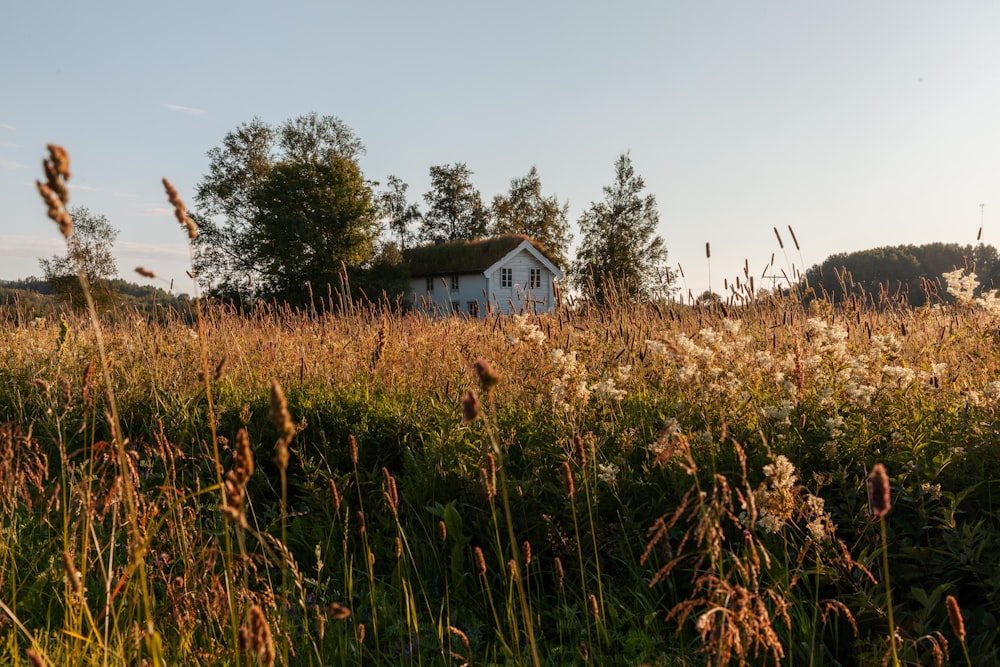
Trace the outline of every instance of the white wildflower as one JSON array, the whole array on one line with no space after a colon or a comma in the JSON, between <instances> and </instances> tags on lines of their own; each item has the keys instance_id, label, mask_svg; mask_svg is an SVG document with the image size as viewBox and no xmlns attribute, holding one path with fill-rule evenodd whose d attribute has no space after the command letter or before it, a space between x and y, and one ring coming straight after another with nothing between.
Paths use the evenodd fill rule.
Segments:
<instances>
[{"instance_id":1,"label":"white wildflower","mask_svg":"<svg viewBox=\"0 0 1000 667\"><path fill-rule=\"evenodd\" d=\"M626 396L626 392L616 387L614 378L607 378L589 387L589 389L600 398L612 401L619 401Z\"/></svg>"},{"instance_id":2,"label":"white wildflower","mask_svg":"<svg viewBox=\"0 0 1000 667\"><path fill-rule=\"evenodd\" d=\"M975 291L980 284L975 273L973 272L966 273L964 269L958 269L954 271L943 273L943 277L946 283L947 292L953 296L958 304L966 305L973 302Z\"/></svg>"},{"instance_id":3,"label":"white wildflower","mask_svg":"<svg viewBox=\"0 0 1000 667\"><path fill-rule=\"evenodd\" d=\"M607 464L597 464L598 474L597 476L599 481L609 484L614 484L620 471L619 467L611 463Z\"/></svg>"},{"instance_id":4,"label":"white wildflower","mask_svg":"<svg viewBox=\"0 0 1000 667\"><path fill-rule=\"evenodd\" d=\"M848 401L858 407L869 407L872 399L875 393L875 388L867 385L850 383L845 386L845 391Z\"/></svg>"},{"instance_id":5,"label":"white wildflower","mask_svg":"<svg viewBox=\"0 0 1000 667\"><path fill-rule=\"evenodd\" d=\"M886 365L882 367L882 373L893 384L898 387L903 388L910 385L914 380L916 376L915 372L911 369L900 366Z\"/></svg>"}]
</instances>

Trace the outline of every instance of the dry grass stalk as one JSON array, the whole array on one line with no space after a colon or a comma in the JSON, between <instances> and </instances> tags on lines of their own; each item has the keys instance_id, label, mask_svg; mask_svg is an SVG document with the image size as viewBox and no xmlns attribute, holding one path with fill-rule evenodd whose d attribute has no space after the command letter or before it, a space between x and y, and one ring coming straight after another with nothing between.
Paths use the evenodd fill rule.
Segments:
<instances>
[{"instance_id":1,"label":"dry grass stalk","mask_svg":"<svg viewBox=\"0 0 1000 667\"><path fill-rule=\"evenodd\" d=\"M575 487L573 475L571 467L568 461L564 461L561 466L561 468L563 475L564 490L568 498L572 499L575 494Z\"/></svg>"},{"instance_id":2,"label":"dry grass stalk","mask_svg":"<svg viewBox=\"0 0 1000 667\"><path fill-rule=\"evenodd\" d=\"M335 602L325 606L325 611L332 620L343 620L349 618L352 612L347 606L341 603Z\"/></svg>"},{"instance_id":3,"label":"dry grass stalk","mask_svg":"<svg viewBox=\"0 0 1000 667\"><path fill-rule=\"evenodd\" d=\"M960 607L955 597L949 594L946 598L946 606L950 623L955 635L960 641L964 642L966 638L966 631Z\"/></svg>"},{"instance_id":4,"label":"dry grass stalk","mask_svg":"<svg viewBox=\"0 0 1000 667\"><path fill-rule=\"evenodd\" d=\"M186 229L188 236L190 240L195 240L198 235L197 228L194 222L187 213L186 207L177 192L168 179L163 178L162 182L165 188L169 201L174 207L175 216L179 224Z\"/></svg>"},{"instance_id":5,"label":"dry grass stalk","mask_svg":"<svg viewBox=\"0 0 1000 667\"><path fill-rule=\"evenodd\" d=\"M279 438L275 448L275 456L274 460L279 469L283 471L287 469L289 458L288 446L295 433L295 427L288 410L287 401L280 384L277 380L272 380L270 392L270 417L279 434Z\"/></svg>"},{"instance_id":6,"label":"dry grass stalk","mask_svg":"<svg viewBox=\"0 0 1000 667\"><path fill-rule=\"evenodd\" d=\"M32 648L28 648L26 651L26 655L29 661L33 667L45 667L45 663L39 654Z\"/></svg>"},{"instance_id":7,"label":"dry grass stalk","mask_svg":"<svg viewBox=\"0 0 1000 667\"><path fill-rule=\"evenodd\" d=\"M885 468L882 463L877 463L872 469L868 479L868 489L869 501L872 514L879 519L884 518L891 508L890 486L888 477Z\"/></svg>"},{"instance_id":8,"label":"dry grass stalk","mask_svg":"<svg viewBox=\"0 0 1000 667\"><path fill-rule=\"evenodd\" d=\"M357 466L358 462L358 449L356 440L353 434L348 435L348 443L349 455L352 465Z\"/></svg>"},{"instance_id":9,"label":"dry grass stalk","mask_svg":"<svg viewBox=\"0 0 1000 667\"><path fill-rule=\"evenodd\" d=\"M246 430L242 428L237 433L233 457L233 467L225 474L224 483L226 503L220 506L220 510L231 522L244 528L248 527L243 507L243 502L246 492L246 485L254 471L254 462L252 450Z\"/></svg>"},{"instance_id":10,"label":"dry grass stalk","mask_svg":"<svg viewBox=\"0 0 1000 667\"><path fill-rule=\"evenodd\" d=\"M554 562L554 566L556 577L556 582L558 590L562 591L564 584L565 574L563 566L560 558L555 556Z\"/></svg>"},{"instance_id":11,"label":"dry grass stalk","mask_svg":"<svg viewBox=\"0 0 1000 667\"><path fill-rule=\"evenodd\" d=\"M82 575L76 567L72 557L69 553L64 551L63 554L63 562L66 578L72 593L77 596L82 595L83 589Z\"/></svg>"},{"instance_id":12,"label":"dry grass stalk","mask_svg":"<svg viewBox=\"0 0 1000 667\"><path fill-rule=\"evenodd\" d=\"M334 500L335 513L339 516L341 505L341 498L338 489L337 485L334 479L330 478L328 481L332 499Z\"/></svg>"},{"instance_id":13,"label":"dry grass stalk","mask_svg":"<svg viewBox=\"0 0 1000 667\"><path fill-rule=\"evenodd\" d=\"M485 576L487 572L487 567L484 555L480 547L474 547L474 556L476 571L479 576Z\"/></svg>"},{"instance_id":14,"label":"dry grass stalk","mask_svg":"<svg viewBox=\"0 0 1000 667\"><path fill-rule=\"evenodd\" d=\"M578 464L581 468L585 468L587 463L587 456L586 449L583 438L578 434L573 435L573 450Z\"/></svg>"},{"instance_id":15,"label":"dry grass stalk","mask_svg":"<svg viewBox=\"0 0 1000 667\"><path fill-rule=\"evenodd\" d=\"M474 363L474 369L478 378L482 390L489 396L494 388L499 382L500 378L493 368L489 361L479 357Z\"/></svg>"},{"instance_id":16,"label":"dry grass stalk","mask_svg":"<svg viewBox=\"0 0 1000 667\"><path fill-rule=\"evenodd\" d=\"M464 422L471 422L478 418L480 413L480 406L478 397L474 389L469 387L461 402L462 413Z\"/></svg>"},{"instance_id":17,"label":"dry grass stalk","mask_svg":"<svg viewBox=\"0 0 1000 667\"><path fill-rule=\"evenodd\" d=\"M255 652L260 664L269 667L274 666L275 652L270 628L263 610L256 604L250 607L250 625L249 634L251 650Z\"/></svg>"},{"instance_id":18,"label":"dry grass stalk","mask_svg":"<svg viewBox=\"0 0 1000 667\"><path fill-rule=\"evenodd\" d=\"M49 151L49 158L42 161L46 177L46 182L35 181L37 188L48 208L48 217L58 224L61 234L67 239L71 236L73 229L72 219L66 208L68 201L68 189L64 181L70 180L69 159L67 151L63 147L51 143L47 147Z\"/></svg>"},{"instance_id":19,"label":"dry grass stalk","mask_svg":"<svg viewBox=\"0 0 1000 667\"><path fill-rule=\"evenodd\" d=\"M588 609L590 613L595 619L599 617L600 613L597 599L595 594L590 594L588 597Z\"/></svg>"},{"instance_id":20,"label":"dry grass stalk","mask_svg":"<svg viewBox=\"0 0 1000 667\"><path fill-rule=\"evenodd\" d=\"M141 266L135 268L135 272L139 275L146 278L151 279L155 279L157 275L153 271Z\"/></svg>"}]
</instances>

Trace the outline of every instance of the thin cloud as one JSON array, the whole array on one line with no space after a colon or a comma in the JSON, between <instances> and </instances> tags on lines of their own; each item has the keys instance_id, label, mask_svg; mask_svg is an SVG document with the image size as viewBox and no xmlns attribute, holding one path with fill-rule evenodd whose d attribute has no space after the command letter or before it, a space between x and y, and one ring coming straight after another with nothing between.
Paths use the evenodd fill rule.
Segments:
<instances>
[{"instance_id":1,"label":"thin cloud","mask_svg":"<svg viewBox=\"0 0 1000 667\"><path fill-rule=\"evenodd\" d=\"M0 129L12 130L16 130L14 126L6 123L0 123Z\"/></svg>"},{"instance_id":2,"label":"thin cloud","mask_svg":"<svg viewBox=\"0 0 1000 667\"><path fill-rule=\"evenodd\" d=\"M204 109L197 108L173 104L164 104L163 106L167 109L172 111L195 115L207 113Z\"/></svg>"},{"instance_id":3,"label":"thin cloud","mask_svg":"<svg viewBox=\"0 0 1000 667\"><path fill-rule=\"evenodd\" d=\"M144 208L136 209L135 215L139 217L168 217L174 214L174 209L169 207L148 207Z\"/></svg>"},{"instance_id":4,"label":"thin cloud","mask_svg":"<svg viewBox=\"0 0 1000 667\"><path fill-rule=\"evenodd\" d=\"M64 253L66 248L65 241L55 236L51 237L44 237L9 235L0 235L0 257L22 259L26 257Z\"/></svg>"},{"instance_id":5,"label":"thin cloud","mask_svg":"<svg viewBox=\"0 0 1000 667\"><path fill-rule=\"evenodd\" d=\"M28 166L14 161L4 159L0 159L0 168L7 169L23 169Z\"/></svg>"},{"instance_id":6,"label":"thin cloud","mask_svg":"<svg viewBox=\"0 0 1000 667\"><path fill-rule=\"evenodd\" d=\"M155 244L125 241L120 241L115 243L113 250L115 255L123 260L132 261L144 260L148 263L159 261L178 260L187 261L191 258L188 246L183 241L167 244ZM155 270L155 266L149 267Z\"/></svg>"},{"instance_id":7,"label":"thin cloud","mask_svg":"<svg viewBox=\"0 0 1000 667\"><path fill-rule=\"evenodd\" d=\"M70 190L79 191L94 191L97 189L91 186L76 184L67 184L67 186Z\"/></svg>"}]
</instances>

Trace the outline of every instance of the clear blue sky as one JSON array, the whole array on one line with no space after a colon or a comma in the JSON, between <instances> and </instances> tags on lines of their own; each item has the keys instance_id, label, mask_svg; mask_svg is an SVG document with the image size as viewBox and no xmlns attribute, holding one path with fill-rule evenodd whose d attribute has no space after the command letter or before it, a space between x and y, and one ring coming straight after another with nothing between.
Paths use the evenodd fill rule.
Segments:
<instances>
[{"instance_id":1,"label":"clear blue sky","mask_svg":"<svg viewBox=\"0 0 1000 667\"><path fill-rule=\"evenodd\" d=\"M231 130L256 116L273 125L311 111L339 116L367 145L361 168L375 181L394 173L408 183L413 201L429 189L428 167L465 161L486 201L537 165L545 192L568 202L573 224L613 179L613 161L625 150L657 199L671 264L684 266L684 288L699 292L710 285L704 243L711 242L711 287L742 273L744 260L759 278L776 252L776 271L815 264L833 253L901 243L974 242L984 211L984 242L1000 245L1000 2L744 2L486 2L182 1L175 2L6 0L0 22L0 279L41 274L36 258L62 251L61 240L33 186L49 141L68 148L73 166L71 201L106 216L120 232L116 255L124 278L141 281L131 270L141 264L189 290L186 238L171 216L159 179L169 177L192 208L195 186L207 169L206 153ZM786 226L792 225L802 248L800 257L791 245ZM782 230L787 256L779 249L772 228Z\"/></svg>"}]
</instances>

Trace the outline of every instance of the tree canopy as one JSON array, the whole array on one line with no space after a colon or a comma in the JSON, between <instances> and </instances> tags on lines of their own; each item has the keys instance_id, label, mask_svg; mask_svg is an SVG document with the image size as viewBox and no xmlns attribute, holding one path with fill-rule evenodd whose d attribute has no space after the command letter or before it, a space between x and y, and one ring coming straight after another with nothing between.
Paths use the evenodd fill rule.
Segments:
<instances>
[{"instance_id":1,"label":"tree canopy","mask_svg":"<svg viewBox=\"0 0 1000 667\"><path fill-rule=\"evenodd\" d=\"M963 267L975 269L981 283L986 289L1000 287L1000 259L995 248L989 245L963 246L956 244L932 243L923 245L906 245L882 247L855 252L835 254L806 271L805 279L811 289L820 294L824 293L837 302L843 301L852 294L863 294L879 301L884 297L913 306L926 305L928 293L945 299L949 298L940 285L941 274Z\"/></svg>"},{"instance_id":2,"label":"tree canopy","mask_svg":"<svg viewBox=\"0 0 1000 667\"><path fill-rule=\"evenodd\" d=\"M83 307L85 302L79 279L79 271L84 274L91 287L91 294L97 303L105 305L113 301L113 294L109 284L119 273L111 250L119 232L110 223L105 216L92 212L85 207L73 207L69 212L74 222L72 234L67 238L67 250L65 255L54 255L47 259L40 258L39 263L52 292L75 307Z\"/></svg>"},{"instance_id":3,"label":"tree canopy","mask_svg":"<svg viewBox=\"0 0 1000 667\"><path fill-rule=\"evenodd\" d=\"M604 187L604 200L592 203L579 219L582 241L570 273L577 286L586 291L592 286L592 296L600 303L606 302L613 289L628 296L646 298L661 295L671 288L672 276L666 265L667 253L664 241L656 232L659 216L654 194L643 194L645 186L644 180L636 174L629 155L625 152L615 161L615 179L612 185Z\"/></svg>"},{"instance_id":4,"label":"tree canopy","mask_svg":"<svg viewBox=\"0 0 1000 667\"><path fill-rule=\"evenodd\" d=\"M371 190L362 175L356 159L365 151L362 143L339 118L311 113L273 127L256 118L226 135L221 146L209 150L210 168L197 187L199 237L195 242L195 269L200 281L216 294L230 298L301 298L307 281L319 286L340 268L341 261L349 267L362 264L373 256L377 224Z\"/></svg>"},{"instance_id":5,"label":"tree canopy","mask_svg":"<svg viewBox=\"0 0 1000 667\"><path fill-rule=\"evenodd\" d=\"M537 169L533 166L525 176L512 179L508 193L494 197L492 205L492 211L494 223L493 230L495 235L512 234L525 234L541 245L547 253L557 260L561 266L566 267L568 247L572 237L569 229L568 214L568 203L560 204L556 196L545 197L542 193L541 182Z\"/></svg>"},{"instance_id":6,"label":"tree canopy","mask_svg":"<svg viewBox=\"0 0 1000 667\"><path fill-rule=\"evenodd\" d=\"M408 201L407 196L408 185L396 176L390 175L387 180L387 186L377 197L377 202L382 216L390 233L395 237L396 245L399 250L404 250L412 245L415 235L412 225L420 221L422 217L417 204Z\"/></svg>"},{"instance_id":7,"label":"tree canopy","mask_svg":"<svg viewBox=\"0 0 1000 667\"><path fill-rule=\"evenodd\" d=\"M431 190L424 194L424 200L428 207L423 217L419 235L420 240L424 242L434 242L438 240L470 240L486 235L489 229L489 214L478 191L471 182L472 171L463 162L452 165L430 166Z\"/></svg>"}]
</instances>

